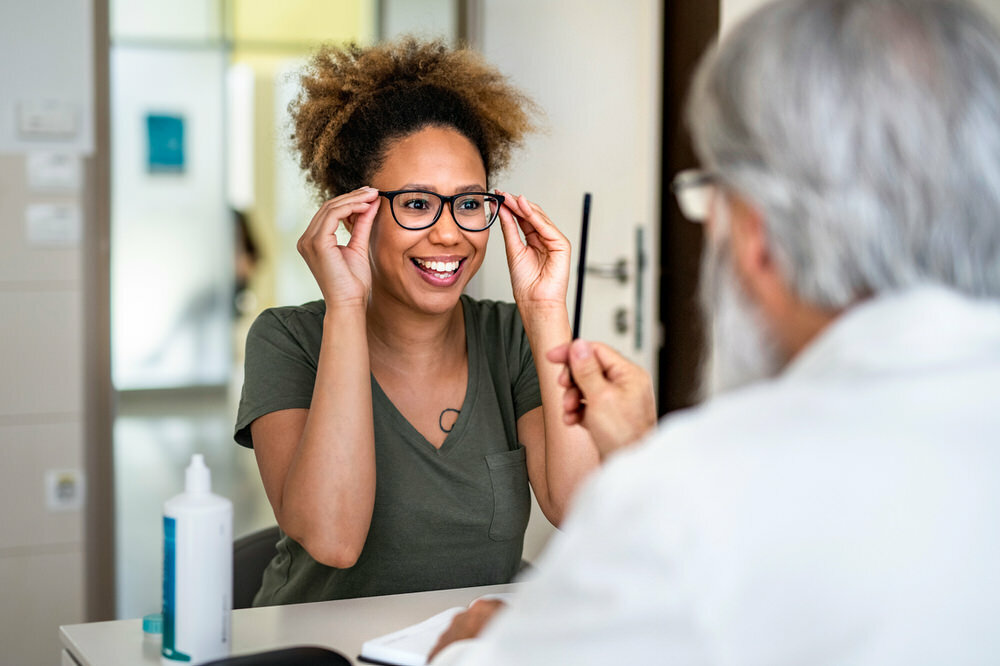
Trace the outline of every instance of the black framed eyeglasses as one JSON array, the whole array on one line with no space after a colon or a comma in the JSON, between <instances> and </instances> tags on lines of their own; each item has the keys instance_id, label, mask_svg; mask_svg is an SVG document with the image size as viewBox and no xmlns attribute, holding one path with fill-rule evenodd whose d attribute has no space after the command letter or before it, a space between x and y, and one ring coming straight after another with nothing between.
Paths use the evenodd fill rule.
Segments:
<instances>
[{"instance_id":1,"label":"black framed eyeglasses","mask_svg":"<svg viewBox=\"0 0 1000 666\"><path fill-rule=\"evenodd\" d=\"M696 169L689 169L678 172L672 181L671 188L676 198L680 209L685 218L693 222L705 222L709 215L711 203L718 186L718 175L713 172Z\"/></svg>"},{"instance_id":2,"label":"black framed eyeglasses","mask_svg":"<svg viewBox=\"0 0 1000 666\"><path fill-rule=\"evenodd\" d=\"M463 192L450 196L445 196L429 190L409 189L405 190L385 191L379 190L379 195L389 200L392 216L398 225L409 230L421 230L433 226L439 219L445 203L449 205L455 222L461 229L472 232L487 230L495 221L505 198L501 195L483 192Z\"/></svg>"}]
</instances>

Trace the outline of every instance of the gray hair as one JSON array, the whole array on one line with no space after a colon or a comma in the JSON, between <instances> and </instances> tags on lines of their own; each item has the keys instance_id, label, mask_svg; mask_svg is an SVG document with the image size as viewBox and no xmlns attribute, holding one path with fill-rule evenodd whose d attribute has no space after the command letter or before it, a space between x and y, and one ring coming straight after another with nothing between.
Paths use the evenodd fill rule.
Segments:
<instances>
[{"instance_id":1,"label":"gray hair","mask_svg":"<svg viewBox=\"0 0 1000 666\"><path fill-rule=\"evenodd\" d=\"M866 296L928 283L949 286L972 296L1000 298L1000 37L991 21L967 3L952 0L778 0L745 19L703 62L693 85L687 113L697 152L705 167L717 172L723 184L760 209L778 267L799 297L818 306L840 308Z\"/></svg>"}]
</instances>

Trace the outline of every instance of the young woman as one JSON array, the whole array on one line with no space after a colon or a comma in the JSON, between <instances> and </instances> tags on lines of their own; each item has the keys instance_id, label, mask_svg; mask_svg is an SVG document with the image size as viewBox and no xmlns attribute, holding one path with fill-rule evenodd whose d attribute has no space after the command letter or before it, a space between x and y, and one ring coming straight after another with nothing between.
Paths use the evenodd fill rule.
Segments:
<instances>
[{"instance_id":1,"label":"young woman","mask_svg":"<svg viewBox=\"0 0 1000 666\"><path fill-rule=\"evenodd\" d=\"M326 49L317 54L302 79L303 91L292 107L297 148L308 177L325 200L297 244L322 292L322 301L265 311L254 324L247 339L245 383L236 426L236 441L254 449L267 495L283 535L255 601L256 606L509 582L518 571L530 505L529 482L545 515L557 526L580 479L597 464L597 454L583 429L563 424L558 367L545 361L544 352L570 339L566 300L571 246L538 206L524 198L490 188L489 176L504 165L530 125L530 102L471 51L409 40L370 48ZM470 299L462 291L484 260L490 225L500 220L516 305ZM350 243L339 247L334 233L341 223L351 233Z\"/></svg>"}]
</instances>

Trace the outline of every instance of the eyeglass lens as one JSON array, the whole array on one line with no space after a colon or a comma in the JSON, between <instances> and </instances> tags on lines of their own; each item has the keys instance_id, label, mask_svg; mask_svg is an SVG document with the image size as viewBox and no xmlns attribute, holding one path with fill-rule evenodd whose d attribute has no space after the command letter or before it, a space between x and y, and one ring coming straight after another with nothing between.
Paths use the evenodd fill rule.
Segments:
<instances>
[{"instance_id":1,"label":"eyeglass lens","mask_svg":"<svg viewBox=\"0 0 1000 666\"><path fill-rule=\"evenodd\" d=\"M672 188L674 192L680 209L685 218L691 221L700 222L707 220L709 213L712 199L715 193L716 186L704 172L693 170L686 170L679 173L674 180Z\"/></svg>"},{"instance_id":2,"label":"eyeglass lens","mask_svg":"<svg viewBox=\"0 0 1000 666\"><path fill-rule=\"evenodd\" d=\"M408 191L397 193L392 202L393 212L397 220L403 226L417 229L429 226L440 216L444 202L441 196L433 193L417 191ZM479 193L456 195L451 201L452 211L459 226L471 230L480 230L489 227L496 218L499 208L499 200L491 195Z\"/></svg>"}]
</instances>

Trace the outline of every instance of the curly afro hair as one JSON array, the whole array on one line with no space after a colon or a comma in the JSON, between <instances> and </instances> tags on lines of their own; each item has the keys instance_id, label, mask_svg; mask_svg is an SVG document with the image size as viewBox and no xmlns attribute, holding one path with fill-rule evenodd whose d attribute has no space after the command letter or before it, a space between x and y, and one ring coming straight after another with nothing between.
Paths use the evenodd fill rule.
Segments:
<instances>
[{"instance_id":1,"label":"curly afro hair","mask_svg":"<svg viewBox=\"0 0 1000 666\"><path fill-rule=\"evenodd\" d=\"M521 144L525 134L537 128L531 117L539 113L537 106L471 49L451 49L439 41L424 42L411 38L370 47L324 47L315 55L301 76L302 90L289 107L294 126L292 138L309 181L325 200L365 185L381 165L392 141L429 126L451 127L464 135L477 147L489 176L507 166L513 148Z\"/></svg>"}]
</instances>

